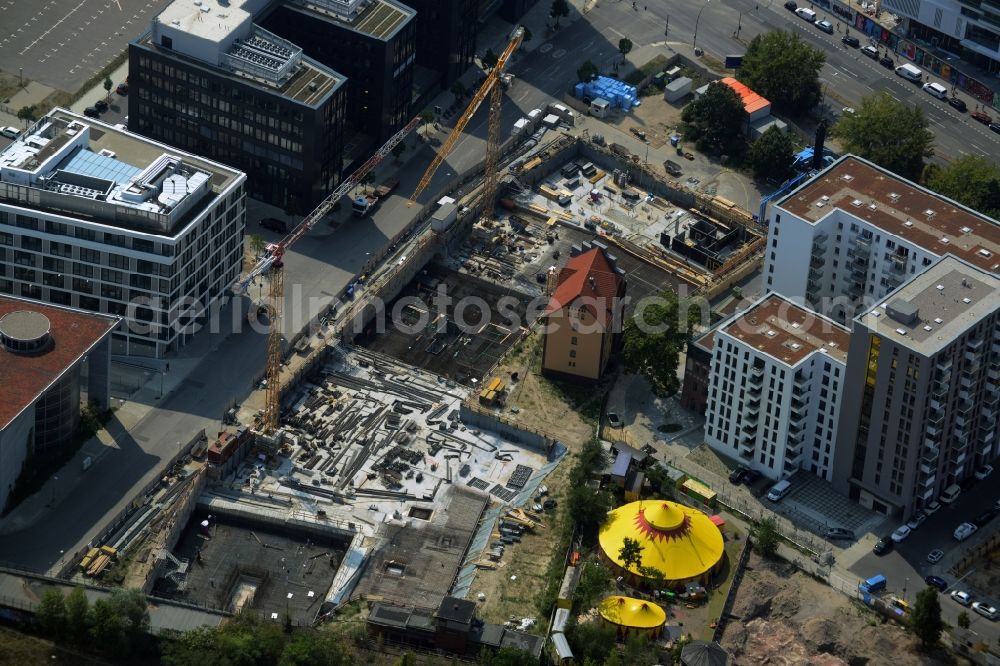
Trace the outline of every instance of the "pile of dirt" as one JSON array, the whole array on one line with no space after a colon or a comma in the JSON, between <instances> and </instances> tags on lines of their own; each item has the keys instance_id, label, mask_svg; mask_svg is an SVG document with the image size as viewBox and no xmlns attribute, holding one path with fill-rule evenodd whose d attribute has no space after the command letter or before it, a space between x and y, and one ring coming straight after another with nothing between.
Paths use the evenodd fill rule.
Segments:
<instances>
[{"instance_id":1,"label":"pile of dirt","mask_svg":"<svg viewBox=\"0 0 1000 666\"><path fill-rule=\"evenodd\" d=\"M731 654L734 666L766 665L785 666L931 666L942 662L918 653L915 640L901 627L882 623L876 615L822 583L801 573L791 564L766 560L752 554L731 611L734 618L727 624L721 643Z\"/></svg>"}]
</instances>

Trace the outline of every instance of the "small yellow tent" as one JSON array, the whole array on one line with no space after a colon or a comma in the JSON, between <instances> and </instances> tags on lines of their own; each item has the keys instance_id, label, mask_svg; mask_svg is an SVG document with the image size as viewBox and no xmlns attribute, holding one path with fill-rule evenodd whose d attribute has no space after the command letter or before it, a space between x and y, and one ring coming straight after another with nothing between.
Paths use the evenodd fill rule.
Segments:
<instances>
[{"instance_id":1,"label":"small yellow tent","mask_svg":"<svg viewBox=\"0 0 1000 666\"><path fill-rule=\"evenodd\" d=\"M600 615L608 623L615 626L620 636L635 634L647 635L651 638L656 638L666 621L666 615L663 609L657 604L644 600L621 596L610 596L602 601L599 608Z\"/></svg>"}]
</instances>

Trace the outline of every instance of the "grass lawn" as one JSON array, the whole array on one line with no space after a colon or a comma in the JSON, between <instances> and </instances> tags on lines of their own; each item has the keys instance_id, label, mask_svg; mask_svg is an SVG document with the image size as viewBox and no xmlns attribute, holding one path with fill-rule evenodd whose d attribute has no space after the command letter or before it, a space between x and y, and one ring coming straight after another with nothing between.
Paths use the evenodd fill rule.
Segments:
<instances>
[{"instance_id":1,"label":"grass lawn","mask_svg":"<svg viewBox=\"0 0 1000 666\"><path fill-rule=\"evenodd\" d=\"M740 540L726 540L725 547L727 562L723 571L725 578L710 594L707 606L707 622L701 630L701 635L695 637L707 640L711 639L714 630L710 625L718 620L721 614L735 574L735 566L738 560L739 554L745 542L745 535L727 523L726 529L730 535L740 535Z\"/></svg>"},{"instance_id":2,"label":"grass lawn","mask_svg":"<svg viewBox=\"0 0 1000 666\"><path fill-rule=\"evenodd\" d=\"M637 85L645 78L661 71L667 66L668 59L665 55L659 54L640 67L636 69L623 78L624 82L630 85Z\"/></svg>"}]
</instances>

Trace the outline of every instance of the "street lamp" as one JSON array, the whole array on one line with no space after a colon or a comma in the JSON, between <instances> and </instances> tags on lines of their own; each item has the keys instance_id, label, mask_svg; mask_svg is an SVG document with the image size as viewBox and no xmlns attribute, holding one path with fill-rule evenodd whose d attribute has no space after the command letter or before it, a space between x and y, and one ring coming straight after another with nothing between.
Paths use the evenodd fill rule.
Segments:
<instances>
[{"instance_id":1,"label":"street lamp","mask_svg":"<svg viewBox=\"0 0 1000 666\"><path fill-rule=\"evenodd\" d=\"M705 4L701 8L698 13L694 29L692 45L693 47L696 46L697 31L700 20L701 15L704 10L707 6L711 0L706 0Z\"/></svg>"}]
</instances>

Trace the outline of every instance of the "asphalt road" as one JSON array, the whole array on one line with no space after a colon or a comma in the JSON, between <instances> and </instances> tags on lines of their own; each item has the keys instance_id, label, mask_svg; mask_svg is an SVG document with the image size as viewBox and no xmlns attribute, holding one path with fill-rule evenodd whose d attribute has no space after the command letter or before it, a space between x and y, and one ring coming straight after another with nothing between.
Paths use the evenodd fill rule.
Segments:
<instances>
[{"instance_id":1,"label":"asphalt road","mask_svg":"<svg viewBox=\"0 0 1000 666\"><path fill-rule=\"evenodd\" d=\"M947 595L955 588L973 593L974 600L987 602L996 607L1000 607L1000 590L973 589L963 580L957 580L947 572L962 555L1000 527L1000 516L962 543L951 537L956 527L963 522L970 522L982 511L996 502L1000 495L995 474L964 492L953 506L945 505L887 555L877 556L870 552L849 568L861 580L880 573L886 575L889 580L889 589L913 602L917 592L925 587L924 577L933 574L944 578L951 586L941 596L942 615L947 622L955 624L959 613L966 610L972 622L971 628L980 634L988 644L995 645L1000 635L1000 623L991 621L956 603ZM927 563L926 557L933 549L941 549L945 554L942 560L936 564Z\"/></svg>"}]
</instances>

